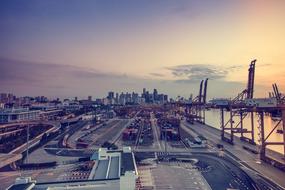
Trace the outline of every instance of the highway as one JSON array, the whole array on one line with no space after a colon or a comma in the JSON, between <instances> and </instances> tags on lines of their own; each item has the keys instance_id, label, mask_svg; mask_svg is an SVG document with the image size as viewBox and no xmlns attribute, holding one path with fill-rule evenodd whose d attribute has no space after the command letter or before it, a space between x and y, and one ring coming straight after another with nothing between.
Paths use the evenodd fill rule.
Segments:
<instances>
[{"instance_id":1,"label":"highway","mask_svg":"<svg viewBox=\"0 0 285 190\"><path fill-rule=\"evenodd\" d=\"M31 153L30 153L28 161L30 163L49 162L55 161L60 164L66 161L74 159L75 158L65 157L61 157L63 156L48 154L50 153L46 151L52 148L57 148L60 150L64 150L67 148L61 143L63 143L63 139L66 134L71 134L77 129L79 129L83 127L86 123L85 121L80 121L79 123L70 125L70 127L68 128L58 136L53 139L43 146L35 150ZM27 159L25 159L25 162L27 162ZM81 156L76 156L79 157Z\"/></svg>"},{"instance_id":2,"label":"highway","mask_svg":"<svg viewBox=\"0 0 285 190\"><path fill-rule=\"evenodd\" d=\"M33 139L30 139L29 144L29 147L31 147L38 143L41 139L42 136L46 133L57 131L59 128L59 124L54 124L54 126L48 130L43 132L43 133L37 136ZM23 144L10 152L10 154L15 154L13 153L19 154L24 152L28 148L28 144L26 143Z\"/></svg>"},{"instance_id":3,"label":"highway","mask_svg":"<svg viewBox=\"0 0 285 190\"><path fill-rule=\"evenodd\" d=\"M22 158L22 155L21 155L27 148L27 143L25 143L20 146L14 149L10 152L7 154L0 154L0 168L4 166L14 162ZM41 139L44 133L50 132L58 130L60 125L59 122L47 121L38 121L38 123L52 125L53 127L41 134L30 140L29 145L29 147L31 147L38 143ZM27 122L23 123L26 125L31 124L37 124L36 120L31 122ZM13 125L11 124L7 125L9 126Z\"/></svg>"}]
</instances>

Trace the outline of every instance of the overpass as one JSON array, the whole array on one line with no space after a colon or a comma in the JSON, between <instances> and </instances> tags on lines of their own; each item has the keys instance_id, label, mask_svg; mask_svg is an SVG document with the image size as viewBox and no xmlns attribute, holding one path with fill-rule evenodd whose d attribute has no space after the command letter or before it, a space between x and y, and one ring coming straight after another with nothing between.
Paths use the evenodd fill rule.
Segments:
<instances>
[{"instance_id":1,"label":"overpass","mask_svg":"<svg viewBox=\"0 0 285 190\"><path fill-rule=\"evenodd\" d=\"M13 163L23 158L22 153L23 153L28 149L26 148L31 147L37 144L41 140L42 136L46 133L54 132L60 129L60 123L55 121L33 121L29 122L27 121L25 122L9 124L5 125L5 127L10 127L22 125L32 125L39 124L52 125L53 127L37 136L33 139L30 140L29 143L25 143L20 146L19 146L8 153L6 154L0 154L0 168L1 168L8 165Z\"/></svg>"}]
</instances>

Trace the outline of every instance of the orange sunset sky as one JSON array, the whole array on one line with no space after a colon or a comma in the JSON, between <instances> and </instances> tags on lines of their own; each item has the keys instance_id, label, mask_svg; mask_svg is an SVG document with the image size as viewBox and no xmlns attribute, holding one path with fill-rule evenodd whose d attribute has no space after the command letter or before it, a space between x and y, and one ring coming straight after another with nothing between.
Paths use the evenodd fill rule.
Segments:
<instances>
[{"instance_id":1,"label":"orange sunset sky","mask_svg":"<svg viewBox=\"0 0 285 190\"><path fill-rule=\"evenodd\" d=\"M23 1L10 0L0 2L0 86L1 92L10 92L20 95L46 95L50 97L85 97L89 95L101 97L111 90L119 92L126 91L135 91L140 92L144 86L149 89L156 88L162 92L167 93L172 97L179 95L187 97L192 93L196 94L200 80L209 77L209 98L220 97L233 97L245 87L247 79L247 70L251 60L256 59L255 97L265 97L272 90L271 83L277 83L281 91L285 91L285 47L285 1L279 0L264 1L260 0L209 0L201 1L187 0L170 1L164 0L152 1L148 0L144 1L79 0Z\"/></svg>"}]
</instances>

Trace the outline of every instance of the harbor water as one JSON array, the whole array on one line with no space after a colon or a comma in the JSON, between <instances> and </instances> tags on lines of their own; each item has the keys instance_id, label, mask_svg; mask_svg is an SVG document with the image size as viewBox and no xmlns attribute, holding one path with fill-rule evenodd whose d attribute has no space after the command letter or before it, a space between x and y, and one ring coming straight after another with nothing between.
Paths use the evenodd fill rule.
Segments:
<instances>
[{"instance_id":1,"label":"harbor water","mask_svg":"<svg viewBox=\"0 0 285 190\"><path fill-rule=\"evenodd\" d=\"M206 124L221 130L221 123L220 110L218 109L210 109L212 110L207 110L205 114L206 118ZM267 136L277 123L279 121L273 120L270 116L266 115L264 117L265 134L265 138ZM276 130L278 129L282 129L282 121L275 130L270 136L267 141L270 142L282 142L283 138L283 134L277 133ZM259 144L258 139L259 139L258 132L258 118L256 114L255 113L254 120L254 128L255 132L254 135L254 139L257 144ZM270 145L272 146L267 146L267 148L273 150L282 154L284 154L283 146L277 145ZM249 113L244 120L243 125L245 129L251 130L251 126L250 115ZM225 123L229 120L230 116L229 112L224 112ZM239 123L240 118L238 117L234 117L234 122L233 126L234 126ZM246 137L250 137L248 136L252 134L245 133L244 136ZM229 123L228 126L226 127L229 127ZM238 135L240 134L235 134Z\"/></svg>"}]
</instances>

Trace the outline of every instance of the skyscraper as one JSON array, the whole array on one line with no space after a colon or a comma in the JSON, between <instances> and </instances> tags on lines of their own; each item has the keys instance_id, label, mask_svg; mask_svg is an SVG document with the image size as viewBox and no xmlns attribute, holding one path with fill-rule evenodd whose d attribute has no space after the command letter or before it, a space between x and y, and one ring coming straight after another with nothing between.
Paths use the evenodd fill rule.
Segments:
<instances>
[{"instance_id":1,"label":"skyscraper","mask_svg":"<svg viewBox=\"0 0 285 190\"><path fill-rule=\"evenodd\" d=\"M154 89L153 92L153 99L154 101L158 100L158 93L157 89Z\"/></svg>"},{"instance_id":2,"label":"skyscraper","mask_svg":"<svg viewBox=\"0 0 285 190\"><path fill-rule=\"evenodd\" d=\"M114 99L114 93L115 92L112 91L108 92L108 96L107 97L109 100Z\"/></svg>"}]
</instances>

